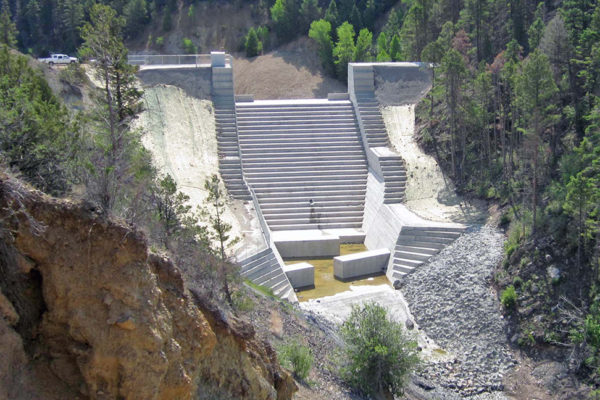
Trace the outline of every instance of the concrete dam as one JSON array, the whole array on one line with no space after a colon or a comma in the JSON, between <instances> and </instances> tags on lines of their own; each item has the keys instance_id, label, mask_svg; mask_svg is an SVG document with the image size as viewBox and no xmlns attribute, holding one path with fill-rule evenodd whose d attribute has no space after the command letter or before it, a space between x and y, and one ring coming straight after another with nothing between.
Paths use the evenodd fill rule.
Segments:
<instances>
[{"instance_id":1,"label":"concrete dam","mask_svg":"<svg viewBox=\"0 0 600 400\"><path fill-rule=\"evenodd\" d=\"M334 257L334 276L341 281L384 273L392 284L422 264L461 234L466 227L460 224L433 222L418 217L403 204L408 177L403 159L392 147L381 112L381 106L392 104L414 104L430 89L430 66L420 63L351 63L348 67L348 93L332 93L325 99L279 100L259 100L248 94L235 94L232 58L224 53L214 52L209 55L186 56L188 61L160 56L137 56L130 59L131 63L140 65L139 76L144 85L166 84L179 86L191 96L210 100L213 104L220 175L230 196L251 206L263 245L249 248L237 257L244 277L269 288L279 297L296 301L295 289L314 286L314 267L309 264L286 265L284 259L320 257ZM340 257L340 246L344 243L365 243L366 251Z\"/></svg>"}]
</instances>

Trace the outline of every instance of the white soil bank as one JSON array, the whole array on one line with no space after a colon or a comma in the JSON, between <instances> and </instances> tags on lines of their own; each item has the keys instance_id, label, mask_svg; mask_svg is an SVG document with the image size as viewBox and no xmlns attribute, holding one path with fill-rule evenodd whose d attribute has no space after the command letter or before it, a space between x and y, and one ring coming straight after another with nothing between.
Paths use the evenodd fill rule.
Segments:
<instances>
[{"instance_id":1,"label":"white soil bank","mask_svg":"<svg viewBox=\"0 0 600 400\"><path fill-rule=\"evenodd\" d=\"M454 188L451 182L445 178L436 160L422 151L414 138L415 116L413 104L405 106L387 106L382 109L382 115L384 119L392 147L402 156L406 163L407 176L406 197L406 206L418 215L426 219L443 222L453 222L466 223L483 222L487 214L473 204L468 204L455 194Z\"/></svg>"},{"instance_id":2,"label":"white soil bank","mask_svg":"<svg viewBox=\"0 0 600 400\"><path fill-rule=\"evenodd\" d=\"M146 88L143 96L145 111L140 115L139 124L143 130L142 143L152 154L155 165L162 174L170 174L177 183L179 190L190 197L189 203L193 208L206 206L207 192L204 188L205 180L213 174L218 174L218 157L214 111L211 101L198 99L187 95L184 90L174 86L160 85L154 87ZM229 200L224 218L232 226L231 237L239 237L245 239L252 239L244 236L251 231L252 219L241 202ZM245 242L246 246L259 246L259 244Z\"/></svg>"}]
</instances>

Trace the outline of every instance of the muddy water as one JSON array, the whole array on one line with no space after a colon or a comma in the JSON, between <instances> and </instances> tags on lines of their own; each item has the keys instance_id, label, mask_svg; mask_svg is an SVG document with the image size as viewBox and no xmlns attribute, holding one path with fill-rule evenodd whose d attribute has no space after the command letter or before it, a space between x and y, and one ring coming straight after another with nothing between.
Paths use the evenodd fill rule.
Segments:
<instances>
[{"instance_id":1,"label":"muddy water","mask_svg":"<svg viewBox=\"0 0 600 400\"><path fill-rule=\"evenodd\" d=\"M378 276L346 282L338 281L333 275L333 258L313 258L309 259L289 259L283 260L289 265L304 262L309 263L315 267L315 288L298 292L297 297L300 302L332 295L349 290L351 285L355 286L366 285L373 285L390 284L385 275ZM340 244L340 255L343 255L367 251L367 248L362 244Z\"/></svg>"}]
</instances>

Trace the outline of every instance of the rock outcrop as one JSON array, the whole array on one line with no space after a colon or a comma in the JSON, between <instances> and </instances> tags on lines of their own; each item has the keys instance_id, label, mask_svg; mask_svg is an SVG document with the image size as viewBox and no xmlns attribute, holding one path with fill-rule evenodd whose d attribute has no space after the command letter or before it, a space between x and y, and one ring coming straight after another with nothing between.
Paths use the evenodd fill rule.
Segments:
<instances>
[{"instance_id":1,"label":"rock outcrop","mask_svg":"<svg viewBox=\"0 0 600 400\"><path fill-rule=\"evenodd\" d=\"M170 260L149 252L143 233L96 213L92 207L83 203L54 199L25 186L15 179L0 174L0 335L3 355L0 359L0 398L64 398L66 390L81 398L102 399L186 399L198 397L199 385L211 385L235 398L256 399L290 399L296 387L290 375L280 368L271 346L256 339L252 326L217 308L198 293L190 294L178 269ZM59 377L50 380L56 387L34 389L39 375Z\"/></svg>"}]
</instances>

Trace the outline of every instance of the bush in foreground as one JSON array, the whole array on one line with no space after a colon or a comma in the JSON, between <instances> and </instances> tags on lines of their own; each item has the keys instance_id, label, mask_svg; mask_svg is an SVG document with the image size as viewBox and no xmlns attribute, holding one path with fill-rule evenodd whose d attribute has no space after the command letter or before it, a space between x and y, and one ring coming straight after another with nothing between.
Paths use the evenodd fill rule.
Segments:
<instances>
[{"instance_id":1,"label":"bush in foreground","mask_svg":"<svg viewBox=\"0 0 600 400\"><path fill-rule=\"evenodd\" d=\"M402 395L406 383L406 379L418 364L417 343L407 337L402 325L389 319L385 308L375 303L367 303L361 306L354 306L350 315L340 328L341 335L345 342L344 359L341 370L342 377L351 385L359 389L368 395L384 397L388 393L398 396Z\"/></svg>"},{"instance_id":2,"label":"bush in foreground","mask_svg":"<svg viewBox=\"0 0 600 400\"><path fill-rule=\"evenodd\" d=\"M515 308L517 301L517 296L515 288L513 285L509 285L501 294L501 302L504 307L509 310Z\"/></svg>"},{"instance_id":3,"label":"bush in foreground","mask_svg":"<svg viewBox=\"0 0 600 400\"><path fill-rule=\"evenodd\" d=\"M291 370L297 379L304 380L307 378L313 363L313 357L309 348L301 344L297 340L293 340L279 347L278 355L283 366Z\"/></svg>"}]
</instances>

